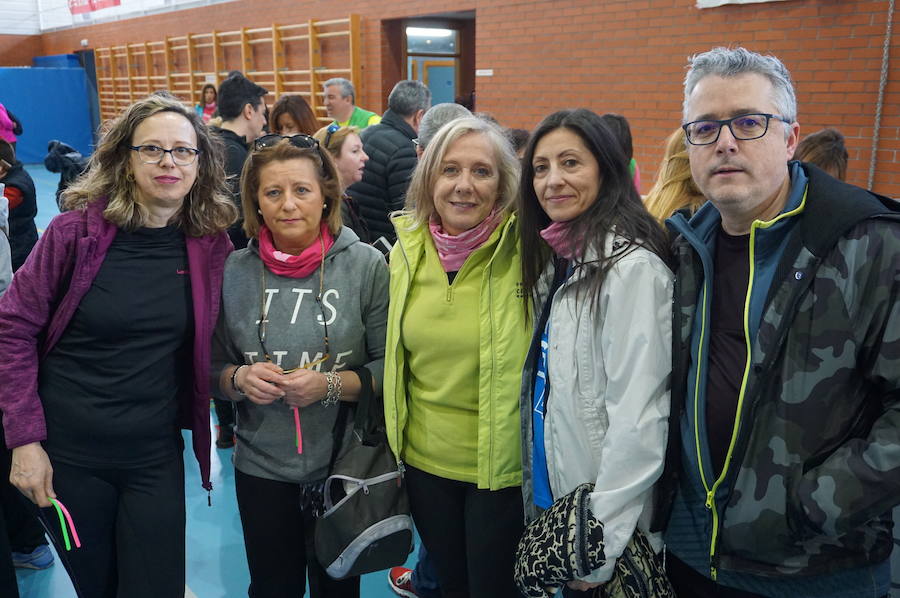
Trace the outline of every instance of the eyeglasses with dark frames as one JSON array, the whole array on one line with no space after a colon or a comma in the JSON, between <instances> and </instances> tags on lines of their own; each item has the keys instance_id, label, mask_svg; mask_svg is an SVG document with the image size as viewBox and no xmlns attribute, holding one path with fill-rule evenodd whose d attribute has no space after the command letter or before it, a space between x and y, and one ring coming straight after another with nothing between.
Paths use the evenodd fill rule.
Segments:
<instances>
[{"instance_id":1,"label":"eyeglasses with dark frames","mask_svg":"<svg viewBox=\"0 0 900 598\"><path fill-rule=\"evenodd\" d=\"M710 119L693 121L682 125L688 143L699 146L713 144L719 139L722 127L726 125L736 140L751 140L763 137L767 132L770 120L774 119L791 125L791 121L781 116L764 113L740 114L729 119L715 120Z\"/></svg>"},{"instance_id":2,"label":"eyeglasses with dark frames","mask_svg":"<svg viewBox=\"0 0 900 598\"><path fill-rule=\"evenodd\" d=\"M330 143L330 141L334 133L335 133L341 128L337 123L333 123L327 127L323 145L328 150Z\"/></svg>"},{"instance_id":3,"label":"eyeglasses with dark frames","mask_svg":"<svg viewBox=\"0 0 900 598\"><path fill-rule=\"evenodd\" d=\"M298 148L305 149L319 148L319 142L315 138L305 134L300 134L288 136L284 136L276 134L267 134L255 140L253 146L255 151L259 151L264 149L273 147L285 139L292 145Z\"/></svg>"},{"instance_id":4,"label":"eyeglasses with dark frames","mask_svg":"<svg viewBox=\"0 0 900 598\"><path fill-rule=\"evenodd\" d=\"M323 303L324 285L324 256L325 252L324 241L320 236L320 240L322 251L322 256L319 271L319 291L315 299L320 311L324 333L325 352L323 357L298 367L283 370L284 375L301 369L312 369L327 361L330 357L330 347L326 316ZM266 267L262 263L260 314L258 326L258 340L266 362L275 363L266 345L267 315L265 291L266 283Z\"/></svg>"},{"instance_id":5,"label":"eyeglasses with dark frames","mask_svg":"<svg viewBox=\"0 0 900 598\"><path fill-rule=\"evenodd\" d=\"M170 155L174 163L178 165L185 166L190 165L194 163L201 150L189 147L178 147L167 149L154 145L129 146L132 151L136 151L142 162L150 164L157 164L161 162L166 154Z\"/></svg>"}]
</instances>

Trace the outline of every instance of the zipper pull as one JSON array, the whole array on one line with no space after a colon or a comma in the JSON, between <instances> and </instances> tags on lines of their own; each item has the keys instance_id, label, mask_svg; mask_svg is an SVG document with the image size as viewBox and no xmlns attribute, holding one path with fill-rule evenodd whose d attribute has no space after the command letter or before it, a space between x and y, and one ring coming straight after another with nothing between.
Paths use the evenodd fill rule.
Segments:
<instances>
[{"instance_id":1,"label":"zipper pull","mask_svg":"<svg viewBox=\"0 0 900 598\"><path fill-rule=\"evenodd\" d=\"M452 302L452 287L448 287L447 291L446 300L448 303Z\"/></svg>"},{"instance_id":2,"label":"zipper pull","mask_svg":"<svg viewBox=\"0 0 900 598\"><path fill-rule=\"evenodd\" d=\"M208 490L208 506L211 507L211 490Z\"/></svg>"},{"instance_id":3,"label":"zipper pull","mask_svg":"<svg viewBox=\"0 0 900 598\"><path fill-rule=\"evenodd\" d=\"M718 566L719 558L717 550L712 556L711 554L710 563L710 574L713 581L717 581L718 570Z\"/></svg>"},{"instance_id":4,"label":"zipper pull","mask_svg":"<svg viewBox=\"0 0 900 598\"><path fill-rule=\"evenodd\" d=\"M714 509L713 508L714 492L715 491L711 490L707 493L707 498L705 504L706 508L710 510Z\"/></svg>"}]
</instances>

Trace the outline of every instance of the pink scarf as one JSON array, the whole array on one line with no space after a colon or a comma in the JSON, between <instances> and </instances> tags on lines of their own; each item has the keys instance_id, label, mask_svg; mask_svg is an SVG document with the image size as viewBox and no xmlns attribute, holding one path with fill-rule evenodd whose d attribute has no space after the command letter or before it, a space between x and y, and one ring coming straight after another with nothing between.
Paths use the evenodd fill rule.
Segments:
<instances>
[{"instance_id":1,"label":"pink scarf","mask_svg":"<svg viewBox=\"0 0 900 598\"><path fill-rule=\"evenodd\" d=\"M260 256L267 268L275 274L292 278L303 278L309 276L322 263L323 249L318 237L311 245L295 256L278 251L275 247L271 231L263 224L260 229L258 241ZM320 235L324 243L324 253L327 253L334 243L334 238L324 221L320 224Z\"/></svg>"},{"instance_id":2,"label":"pink scarf","mask_svg":"<svg viewBox=\"0 0 900 598\"><path fill-rule=\"evenodd\" d=\"M569 222L553 222L547 227L543 229L539 232L540 236L544 239L557 255L570 261L575 257L577 249L574 242L569 233Z\"/></svg>"},{"instance_id":3,"label":"pink scarf","mask_svg":"<svg viewBox=\"0 0 900 598\"><path fill-rule=\"evenodd\" d=\"M489 215L477 226L456 236L450 235L444 232L440 224L434 216L429 223L429 228L442 265L445 272L454 272L459 270L469 255L484 244L491 235L503 218L504 214L496 205Z\"/></svg>"}]
</instances>

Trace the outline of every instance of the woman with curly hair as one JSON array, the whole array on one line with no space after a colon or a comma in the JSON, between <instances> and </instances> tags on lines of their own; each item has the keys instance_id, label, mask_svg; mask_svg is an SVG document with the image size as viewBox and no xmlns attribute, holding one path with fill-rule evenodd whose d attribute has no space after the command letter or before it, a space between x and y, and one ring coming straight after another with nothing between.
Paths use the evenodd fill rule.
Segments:
<instances>
[{"instance_id":1,"label":"woman with curly hair","mask_svg":"<svg viewBox=\"0 0 900 598\"><path fill-rule=\"evenodd\" d=\"M209 134L200 117L165 91L135 102L112 123L91 159L89 170L64 193L67 211L53 220L0 302L0 402L7 445L13 449L10 481L39 507L80 597L128 596L134 598L183 595L185 575L185 507L182 427L190 430L204 488L210 490L209 378L211 337L217 320L224 262L232 247L225 230L237 216L227 194L219 142ZM78 530L81 546L67 553L51 501L63 501Z\"/></svg>"}]
</instances>

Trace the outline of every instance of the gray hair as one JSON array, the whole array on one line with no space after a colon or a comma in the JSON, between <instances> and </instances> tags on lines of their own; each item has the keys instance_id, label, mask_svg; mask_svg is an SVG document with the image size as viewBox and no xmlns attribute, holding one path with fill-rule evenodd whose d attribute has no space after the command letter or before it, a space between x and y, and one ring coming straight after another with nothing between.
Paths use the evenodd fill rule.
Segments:
<instances>
[{"instance_id":1,"label":"gray hair","mask_svg":"<svg viewBox=\"0 0 900 598\"><path fill-rule=\"evenodd\" d=\"M426 225L435 211L433 194L435 182L440 174L443 160L451 145L461 137L471 134L483 135L492 147L499 178L496 205L503 210L512 210L519 190L520 163L508 139L500 127L480 118L471 116L456 119L441 128L432 140L414 171L407 192L405 201L406 207L402 212L412 219L411 229Z\"/></svg>"},{"instance_id":2,"label":"gray hair","mask_svg":"<svg viewBox=\"0 0 900 598\"><path fill-rule=\"evenodd\" d=\"M388 108L402 117L408 117L413 115L419 110L425 111L429 109L431 102L431 92L421 81L413 80L404 80L397 83L392 90L388 98Z\"/></svg>"},{"instance_id":3,"label":"gray hair","mask_svg":"<svg viewBox=\"0 0 900 598\"><path fill-rule=\"evenodd\" d=\"M339 86L341 91L341 98L351 97L351 101L355 104L355 89L351 81L345 78L338 77L329 79L323 83L323 89L332 86Z\"/></svg>"},{"instance_id":4,"label":"gray hair","mask_svg":"<svg viewBox=\"0 0 900 598\"><path fill-rule=\"evenodd\" d=\"M451 121L463 117L472 116L472 113L462 105L454 103L440 103L427 110L420 123L418 134L419 146L423 151L432 139L442 127Z\"/></svg>"},{"instance_id":5,"label":"gray hair","mask_svg":"<svg viewBox=\"0 0 900 598\"><path fill-rule=\"evenodd\" d=\"M689 97L700 80L711 75L728 78L748 73L754 73L764 76L771 82L773 89L773 101L781 116L793 124L797 118L797 101L790 73L783 63L776 56L758 54L741 47L733 48L717 47L709 51L692 56L684 84L684 93L683 116L687 120Z\"/></svg>"}]
</instances>

